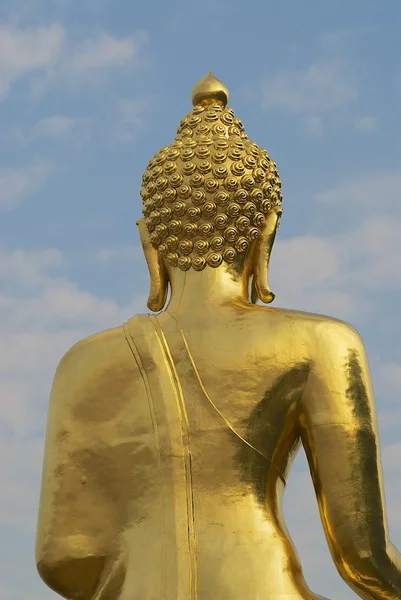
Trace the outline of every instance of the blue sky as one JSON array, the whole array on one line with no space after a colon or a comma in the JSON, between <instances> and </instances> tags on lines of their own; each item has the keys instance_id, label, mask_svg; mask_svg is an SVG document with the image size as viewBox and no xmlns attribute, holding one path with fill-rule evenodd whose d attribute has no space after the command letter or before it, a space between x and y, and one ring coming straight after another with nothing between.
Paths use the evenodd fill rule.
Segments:
<instances>
[{"instance_id":1,"label":"blue sky","mask_svg":"<svg viewBox=\"0 0 401 600\"><path fill-rule=\"evenodd\" d=\"M249 136L268 150L278 165L283 182L284 214L271 265L271 281L278 305L329 314L353 323L363 335L370 358L377 403L391 535L394 542L401 548L401 469L399 465L401 414L398 397L401 386L401 276L399 262L401 247L401 45L399 40L401 4L395 0L314 1L227 0L134 2L103 0L3 0L0 10L0 444L0 581L6 600L43 600L57 597L45 588L34 571L33 546L48 395L56 364L70 345L85 335L118 324L136 312L144 311L148 280L134 221L142 214L139 194L142 172L153 153L173 140L180 119L191 109L190 92L195 83L210 69L230 87L232 108L243 121ZM301 457L296 462L285 499L285 513L312 589L335 600L357 598L337 576L325 546L305 460Z\"/></svg>"}]
</instances>

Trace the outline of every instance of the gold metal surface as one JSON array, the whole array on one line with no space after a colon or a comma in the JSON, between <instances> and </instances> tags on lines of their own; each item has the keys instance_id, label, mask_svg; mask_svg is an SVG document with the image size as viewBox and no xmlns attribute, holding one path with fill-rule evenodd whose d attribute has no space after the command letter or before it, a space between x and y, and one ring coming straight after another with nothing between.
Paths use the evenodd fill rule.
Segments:
<instances>
[{"instance_id":1,"label":"gold metal surface","mask_svg":"<svg viewBox=\"0 0 401 600\"><path fill-rule=\"evenodd\" d=\"M229 99L229 90L222 82L217 79L210 70L209 73L201 80L197 83L192 92L192 103L194 106L201 105L205 106L209 104L220 103L225 107L228 103Z\"/></svg>"},{"instance_id":2,"label":"gold metal surface","mask_svg":"<svg viewBox=\"0 0 401 600\"><path fill-rule=\"evenodd\" d=\"M268 304L274 298L267 281L269 259L281 213L281 186L276 167L265 152L249 141L241 125L222 100L221 84L208 78L195 88L195 108L180 127L176 141L153 158L143 179L144 218L137 222L150 274L149 309L160 314L135 316L124 325L92 336L78 343L61 359L51 393L36 554L39 573L47 584L64 598L88 600L302 600L323 599L309 589L282 515L282 498L291 464L301 443L306 451L328 545L340 575L361 598L372 600L401 599L401 556L389 542L373 394L365 350L357 331L343 322L323 316L257 305L257 298Z\"/></svg>"},{"instance_id":3,"label":"gold metal surface","mask_svg":"<svg viewBox=\"0 0 401 600\"><path fill-rule=\"evenodd\" d=\"M228 264L242 263L236 259L242 253L242 261L250 246L264 231L263 224L269 214L280 212L282 203L281 184L276 164L271 160L267 152L249 140L242 123L231 110L215 99L225 94L225 86L210 73L195 87L193 95L198 104L180 123L175 140L170 146L162 148L149 163L144 175L141 192L145 221L152 245L167 263L184 271L191 269L201 271L207 267L217 268L224 262Z\"/></svg>"}]
</instances>

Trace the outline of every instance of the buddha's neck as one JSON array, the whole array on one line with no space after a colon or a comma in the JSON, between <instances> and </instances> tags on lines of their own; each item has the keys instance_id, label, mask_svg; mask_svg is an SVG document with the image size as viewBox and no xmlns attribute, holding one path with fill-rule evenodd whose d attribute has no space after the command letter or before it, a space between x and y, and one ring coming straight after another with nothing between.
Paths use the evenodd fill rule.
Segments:
<instances>
[{"instance_id":1,"label":"buddha's neck","mask_svg":"<svg viewBox=\"0 0 401 600\"><path fill-rule=\"evenodd\" d=\"M191 270L184 272L177 269L171 269L170 275L171 285L171 296L166 311L172 313L181 313L191 311L213 312L230 303L238 302L249 303L248 286L248 281L246 277L236 276L235 273L222 267L216 269L208 268L200 272Z\"/></svg>"}]
</instances>

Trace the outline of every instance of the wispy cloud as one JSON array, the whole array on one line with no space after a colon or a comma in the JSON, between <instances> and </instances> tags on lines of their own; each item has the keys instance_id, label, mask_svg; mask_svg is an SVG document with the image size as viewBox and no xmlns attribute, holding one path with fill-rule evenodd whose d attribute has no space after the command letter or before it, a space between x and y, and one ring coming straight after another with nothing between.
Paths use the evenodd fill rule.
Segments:
<instances>
[{"instance_id":1,"label":"wispy cloud","mask_svg":"<svg viewBox=\"0 0 401 600\"><path fill-rule=\"evenodd\" d=\"M371 314L378 297L372 296L371 292L394 292L401 289L401 282L397 276L399 269L399 258L401 251L401 219L379 217L364 221L361 226L346 233L323 237L307 235L278 242L272 257L271 282L279 305L313 312L330 314L348 321Z\"/></svg>"},{"instance_id":2,"label":"wispy cloud","mask_svg":"<svg viewBox=\"0 0 401 600\"><path fill-rule=\"evenodd\" d=\"M371 30L363 27L336 31L317 36L314 41L315 57L311 59L306 53L302 61L304 49L300 46L296 66L283 68L274 72L261 82L261 106L265 109L282 111L300 119L306 133L313 138L319 138L323 135L325 121L329 118L339 118L351 114L359 109L358 103L360 99L363 79L360 66L359 49L363 35ZM371 133L378 126L373 116L360 116L351 118L353 129L362 133Z\"/></svg>"},{"instance_id":3,"label":"wispy cloud","mask_svg":"<svg viewBox=\"0 0 401 600\"><path fill-rule=\"evenodd\" d=\"M146 96L139 96L139 97L128 99L119 99L117 107L117 116L111 137L115 142L129 142L133 141L141 130L145 127L148 113L154 102L153 98Z\"/></svg>"},{"instance_id":4,"label":"wispy cloud","mask_svg":"<svg viewBox=\"0 0 401 600\"><path fill-rule=\"evenodd\" d=\"M308 235L286 240L278 240L275 245L270 271L270 282L273 290L277 296L276 301L279 306L312 312L329 314L345 320L350 320L355 316L358 306L355 290L347 288L342 285L343 269L348 273L347 263L342 252L341 240Z\"/></svg>"},{"instance_id":5,"label":"wispy cloud","mask_svg":"<svg viewBox=\"0 0 401 600\"><path fill-rule=\"evenodd\" d=\"M15 127L4 134L4 139L18 146L27 146L37 141L45 140L48 141L69 141L76 149L80 149L90 141L92 133L92 119L87 117L81 117L58 114L39 119L34 125L24 129L21 127Z\"/></svg>"},{"instance_id":6,"label":"wispy cloud","mask_svg":"<svg viewBox=\"0 0 401 600\"><path fill-rule=\"evenodd\" d=\"M53 165L49 161L43 160L40 160L28 166L17 168L6 168L0 171L0 209L7 210L15 208L24 197L36 191L49 177L52 173L54 169Z\"/></svg>"},{"instance_id":7,"label":"wispy cloud","mask_svg":"<svg viewBox=\"0 0 401 600\"><path fill-rule=\"evenodd\" d=\"M76 41L67 35L67 31L57 23L46 27L41 27L34 29L24 29L6 25L0 28L0 96L5 97L14 82L27 75L36 75L30 80L31 90L34 95L42 94L55 82L66 84L71 83L71 78L85 78L86 86L90 81L89 77L98 77L99 73L126 67L137 67L141 65L141 57L140 53L148 38L147 32L139 31L130 36L120 37L111 35L101 30L92 36Z\"/></svg>"},{"instance_id":8,"label":"wispy cloud","mask_svg":"<svg viewBox=\"0 0 401 600\"><path fill-rule=\"evenodd\" d=\"M52 116L44 118L37 122L30 132L35 138L36 136L43 137L57 137L65 135L69 133L81 123L81 119L74 117L62 115L52 115Z\"/></svg>"},{"instance_id":9,"label":"wispy cloud","mask_svg":"<svg viewBox=\"0 0 401 600\"><path fill-rule=\"evenodd\" d=\"M365 134L371 134L376 132L379 126L378 119L373 116L362 116L355 118L353 125L355 131Z\"/></svg>"},{"instance_id":10,"label":"wispy cloud","mask_svg":"<svg viewBox=\"0 0 401 600\"><path fill-rule=\"evenodd\" d=\"M77 46L70 59L65 60L67 68L76 71L84 72L94 69L107 69L125 66L129 63L134 64L138 64L140 50L147 41L148 37L145 32L139 32L131 36L119 38L102 32L90 39L85 40Z\"/></svg>"},{"instance_id":11,"label":"wispy cloud","mask_svg":"<svg viewBox=\"0 0 401 600\"><path fill-rule=\"evenodd\" d=\"M374 211L381 214L394 210L400 215L401 175L401 171L389 171L380 170L362 174L344 182L333 188L322 191L316 195L316 201L332 207L338 206L343 209L346 208L349 214L356 210L364 214Z\"/></svg>"},{"instance_id":12,"label":"wispy cloud","mask_svg":"<svg viewBox=\"0 0 401 600\"><path fill-rule=\"evenodd\" d=\"M320 60L301 69L283 70L274 75L264 82L262 86L262 107L266 109L277 108L287 111L293 114L317 114L324 113L348 106L358 98L358 90L354 75L348 66L339 59L320 59Z\"/></svg>"},{"instance_id":13,"label":"wispy cloud","mask_svg":"<svg viewBox=\"0 0 401 600\"><path fill-rule=\"evenodd\" d=\"M380 172L366 174L315 195L315 201L342 216L341 225L336 228L336 234L306 235L286 240L279 240L272 256L271 282L279 304L314 312L324 312L349 320L371 313L376 300L372 292L394 292L401 289L401 280L396 276L399 271L399 257L401 253L401 212L399 208L399 200L401 193L401 172Z\"/></svg>"},{"instance_id":14,"label":"wispy cloud","mask_svg":"<svg viewBox=\"0 0 401 600\"><path fill-rule=\"evenodd\" d=\"M19 29L9 26L0 26L0 97L6 95L11 85L26 74L49 68L60 60L65 36L65 31L60 25L54 24L48 27L39 27L35 29Z\"/></svg>"},{"instance_id":15,"label":"wispy cloud","mask_svg":"<svg viewBox=\"0 0 401 600\"><path fill-rule=\"evenodd\" d=\"M42 284L47 280L47 273L62 266L64 261L61 252L54 248L35 251L28 253L20 250L16 250L8 252L0 252L0 280L12 282L14 284L20 281L24 286Z\"/></svg>"}]
</instances>

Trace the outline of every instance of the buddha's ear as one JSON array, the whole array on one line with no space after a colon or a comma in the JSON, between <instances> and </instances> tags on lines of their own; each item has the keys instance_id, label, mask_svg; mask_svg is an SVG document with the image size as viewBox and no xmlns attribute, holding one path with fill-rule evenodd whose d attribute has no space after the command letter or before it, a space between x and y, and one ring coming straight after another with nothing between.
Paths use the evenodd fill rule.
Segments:
<instances>
[{"instance_id":1,"label":"buddha's ear","mask_svg":"<svg viewBox=\"0 0 401 600\"><path fill-rule=\"evenodd\" d=\"M258 300L258 294L255 283L255 279L254 275L252 275L251 290L251 302L252 304L256 304Z\"/></svg>"},{"instance_id":2,"label":"buddha's ear","mask_svg":"<svg viewBox=\"0 0 401 600\"><path fill-rule=\"evenodd\" d=\"M264 304L269 304L274 300L275 296L270 289L268 281L268 269L271 252L275 238L278 224L281 213L272 209L268 214L259 238L258 238L253 261L253 276L251 298L251 302L256 303L258 297Z\"/></svg>"},{"instance_id":3,"label":"buddha's ear","mask_svg":"<svg viewBox=\"0 0 401 600\"><path fill-rule=\"evenodd\" d=\"M143 249L148 267L150 278L150 290L147 305L149 309L155 312L162 310L166 302L168 289L168 275L165 267L160 258L159 252L151 245L148 231L144 219L138 219L137 224Z\"/></svg>"}]
</instances>

